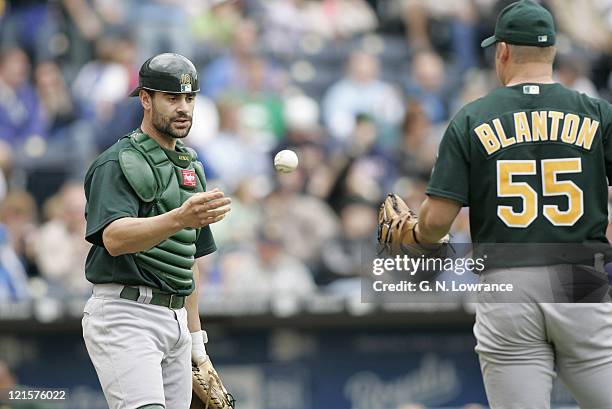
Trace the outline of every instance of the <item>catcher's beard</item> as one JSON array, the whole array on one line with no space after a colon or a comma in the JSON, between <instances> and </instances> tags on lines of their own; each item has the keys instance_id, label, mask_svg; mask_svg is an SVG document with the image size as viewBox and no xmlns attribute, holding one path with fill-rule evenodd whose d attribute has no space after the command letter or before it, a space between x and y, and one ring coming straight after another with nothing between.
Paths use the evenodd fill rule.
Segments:
<instances>
[{"instance_id":1,"label":"catcher's beard","mask_svg":"<svg viewBox=\"0 0 612 409\"><path fill-rule=\"evenodd\" d=\"M178 115L172 118L164 115L158 112L155 108L155 104L153 102L152 117L152 124L155 129L162 134L167 136L171 138L180 139L185 138L189 133L192 126L192 120L191 116L187 115ZM189 120L189 126L183 129L173 129L173 122L178 119L185 119Z\"/></svg>"}]
</instances>

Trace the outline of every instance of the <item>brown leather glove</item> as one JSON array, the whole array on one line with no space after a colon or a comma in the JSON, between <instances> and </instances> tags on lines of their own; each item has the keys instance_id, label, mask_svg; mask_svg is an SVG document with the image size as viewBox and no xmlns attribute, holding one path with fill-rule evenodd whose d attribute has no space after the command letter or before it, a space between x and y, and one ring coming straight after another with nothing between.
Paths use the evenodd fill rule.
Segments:
<instances>
[{"instance_id":1,"label":"brown leather glove","mask_svg":"<svg viewBox=\"0 0 612 409\"><path fill-rule=\"evenodd\" d=\"M423 255L431 256L436 255L442 244L450 242L448 234L437 243L433 244L423 244L418 241L416 236L415 229L418 222L418 217L397 194L389 193L380 206L378 216L378 242L380 246L379 254L384 253L389 254L407 254L416 257Z\"/></svg>"},{"instance_id":2,"label":"brown leather glove","mask_svg":"<svg viewBox=\"0 0 612 409\"><path fill-rule=\"evenodd\" d=\"M198 366L192 362L193 395L191 409L234 409L235 405L235 400L230 393L228 393L212 364L209 358Z\"/></svg>"}]
</instances>

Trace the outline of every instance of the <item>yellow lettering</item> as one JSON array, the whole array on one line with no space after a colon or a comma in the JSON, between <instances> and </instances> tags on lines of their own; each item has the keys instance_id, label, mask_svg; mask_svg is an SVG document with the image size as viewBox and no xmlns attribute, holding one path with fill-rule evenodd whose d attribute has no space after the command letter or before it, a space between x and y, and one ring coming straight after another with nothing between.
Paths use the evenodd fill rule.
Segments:
<instances>
[{"instance_id":1,"label":"yellow lettering","mask_svg":"<svg viewBox=\"0 0 612 409\"><path fill-rule=\"evenodd\" d=\"M576 141L580 119L577 115L573 114L566 114L563 127L561 134L561 141L572 144Z\"/></svg>"},{"instance_id":2,"label":"yellow lettering","mask_svg":"<svg viewBox=\"0 0 612 409\"><path fill-rule=\"evenodd\" d=\"M486 151L487 151L488 156L500 149L500 143L495 133L489 124L485 123L477 127L475 131Z\"/></svg>"},{"instance_id":3,"label":"yellow lettering","mask_svg":"<svg viewBox=\"0 0 612 409\"><path fill-rule=\"evenodd\" d=\"M525 112L518 112L514 114L515 131L516 141L519 143L524 142L522 141L530 142L532 139L528 121Z\"/></svg>"},{"instance_id":4,"label":"yellow lettering","mask_svg":"<svg viewBox=\"0 0 612 409\"><path fill-rule=\"evenodd\" d=\"M547 141L548 139L547 115L547 111L535 111L531 113L532 119L532 139L534 142L539 140L543 141Z\"/></svg>"},{"instance_id":5,"label":"yellow lettering","mask_svg":"<svg viewBox=\"0 0 612 409\"><path fill-rule=\"evenodd\" d=\"M599 122L592 119L588 117L585 117L581 126L576 143L577 146L580 146L590 151L592 144L593 140L599 126Z\"/></svg>"},{"instance_id":6,"label":"yellow lettering","mask_svg":"<svg viewBox=\"0 0 612 409\"><path fill-rule=\"evenodd\" d=\"M500 118L497 118L493 120L493 124L494 126L502 146L504 148L508 146L512 145L516 143L516 139L514 137L508 138L507 137L505 132L499 119Z\"/></svg>"},{"instance_id":7,"label":"yellow lettering","mask_svg":"<svg viewBox=\"0 0 612 409\"><path fill-rule=\"evenodd\" d=\"M548 115L552 119L551 123L550 134L550 140L555 142L558 138L559 122L563 117L565 115L561 112L555 111L549 111Z\"/></svg>"}]
</instances>

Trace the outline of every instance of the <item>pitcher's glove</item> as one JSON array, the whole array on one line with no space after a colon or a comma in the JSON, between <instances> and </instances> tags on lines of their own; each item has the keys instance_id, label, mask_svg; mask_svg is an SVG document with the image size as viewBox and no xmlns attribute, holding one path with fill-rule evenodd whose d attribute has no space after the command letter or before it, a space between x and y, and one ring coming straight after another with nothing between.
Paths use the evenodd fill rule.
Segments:
<instances>
[{"instance_id":1,"label":"pitcher's glove","mask_svg":"<svg viewBox=\"0 0 612 409\"><path fill-rule=\"evenodd\" d=\"M192 408L203 409L234 409L235 405L235 400L232 395L228 393L212 364L210 358L198 365L192 362L193 396Z\"/></svg>"},{"instance_id":2,"label":"pitcher's glove","mask_svg":"<svg viewBox=\"0 0 612 409\"><path fill-rule=\"evenodd\" d=\"M435 257L441 255L443 244L449 243L449 235L443 237L438 243L432 244L423 244L418 241L415 230L418 222L418 217L397 194L389 193L380 206L378 216L378 233L379 255L385 253L388 255L405 254L414 257L418 257L422 255L429 257Z\"/></svg>"}]
</instances>

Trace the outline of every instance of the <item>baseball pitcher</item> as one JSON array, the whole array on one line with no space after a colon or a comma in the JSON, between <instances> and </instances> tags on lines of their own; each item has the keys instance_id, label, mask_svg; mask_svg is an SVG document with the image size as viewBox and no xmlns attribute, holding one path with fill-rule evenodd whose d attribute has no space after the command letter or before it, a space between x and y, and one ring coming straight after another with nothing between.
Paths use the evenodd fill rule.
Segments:
<instances>
[{"instance_id":1,"label":"baseball pitcher","mask_svg":"<svg viewBox=\"0 0 612 409\"><path fill-rule=\"evenodd\" d=\"M608 103L565 88L553 80L556 34L552 16L546 9L532 1L522 0L507 6L498 16L494 35L482 42L482 47L495 46L495 68L502 87L462 108L450 122L439 148L439 154L418 219L398 197L391 195L380 208L379 244L395 249L431 251L432 245L444 239L462 206L469 206L471 234L474 243L602 243L608 244L605 234L608 223L608 185L612 180L612 107ZM477 305L474 332L488 400L493 409L550 409L550 396L554 377L558 374L583 409L612 408L612 390L608 384L612 374L612 303L554 303L532 302L505 304L481 301ZM566 269L567 265L533 265L520 254L513 254L513 265L485 270L480 280L512 278L519 276L547 279L549 273Z\"/></svg>"}]
</instances>

